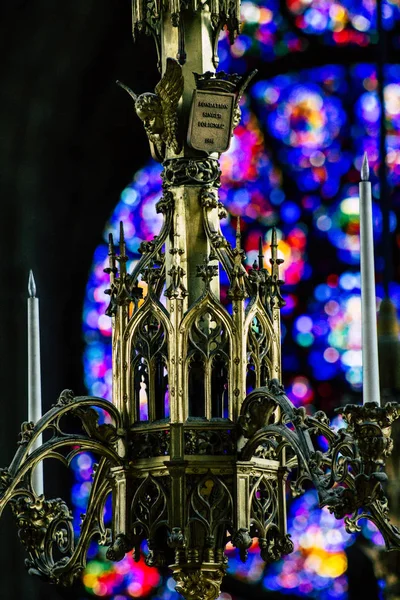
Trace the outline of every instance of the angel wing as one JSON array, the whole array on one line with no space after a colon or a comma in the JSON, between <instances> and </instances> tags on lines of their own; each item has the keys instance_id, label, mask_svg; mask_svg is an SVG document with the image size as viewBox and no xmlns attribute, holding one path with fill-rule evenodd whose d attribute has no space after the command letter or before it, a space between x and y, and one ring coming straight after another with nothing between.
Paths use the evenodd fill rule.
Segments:
<instances>
[{"instance_id":1,"label":"angel wing","mask_svg":"<svg viewBox=\"0 0 400 600\"><path fill-rule=\"evenodd\" d=\"M118 85L128 93L133 99L135 103L138 97L130 88L118 80L116 82L117 86Z\"/></svg>"},{"instance_id":2,"label":"angel wing","mask_svg":"<svg viewBox=\"0 0 400 600\"><path fill-rule=\"evenodd\" d=\"M239 90L237 94L236 100L236 104L239 105L241 99L244 93L250 82L257 73L258 71L259 70L255 69L245 78L243 78L240 89Z\"/></svg>"},{"instance_id":3,"label":"angel wing","mask_svg":"<svg viewBox=\"0 0 400 600\"><path fill-rule=\"evenodd\" d=\"M241 117L240 101L246 89L250 82L259 70L255 69L245 78L242 79L241 86L238 90L235 103L233 120L232 127L232 137L235 128L236 128L240 121Z\"/></svg>"},{"instance_id":4,"label":"angel wing","mask_svg":"<svg viewBox=\"0 0 400 600\"><path fill-rule=\"evenodd\" d=\"M180 151L180 145L177 138L178 123L177 108L183 92L184 84L184 80L181 67L177 61L171 58L167 58L166 70L161 80L155 88L155 92L160 99L163 113L163 117L165 129L164 135L166 144L171 147L177 155Z\"/></svg>"}]
</instances>

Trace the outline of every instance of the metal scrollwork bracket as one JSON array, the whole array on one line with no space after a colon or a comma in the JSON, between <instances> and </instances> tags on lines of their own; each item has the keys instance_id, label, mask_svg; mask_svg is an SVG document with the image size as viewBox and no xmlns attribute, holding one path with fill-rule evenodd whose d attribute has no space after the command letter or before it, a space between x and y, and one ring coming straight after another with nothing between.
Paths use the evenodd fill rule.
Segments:
<instances>
[{"instance_id":1,"label":"metal scrollwork bracket","mask_svg":"<svg viewBox=\"0 0 400 600\"><path fill-rule=\"evenodd\" d=\"M122 461L115 449L122 430L122 417L111 403L101 399L89 397L75 397L70 390L64 390L55 405L36 423L23 424L19 447L9 468L0 470L0 515L9 503L19 530L19 537L28 554L26 564L30 573L62 585L70 585L85 567L86 553L90 542L95 536L100 544L109 544L109 532L104 523L104 505L111 488L107 474L111 466L120 466ZM78 453L90 451L99 457L99 463L95 471L86 515L83 516L79 540L75 543L71 512L65 502L59 498L47 499L42 495L38 497L32 487L31 475L37 464L48 458L56 459L68 468ZM63 430L63 417L73 415L80 420L82 433L69 434ZM95 408L108 412L113 423L99 424L99 412ZM43 433L51 436L40 448L36 448L35 443Z\"/></svg>"},{"instance_id":2,"label":"metal scrollwork bracket","mask_svg":"<svg viewBox=\"0 0 400 600\"><path fill-rule=\"evenodd\" d=\"M350 405L338 410L348 427L336 431L331 428L329 420L321 410L312 416L307 415L304 408L295 408L287 397L281 385L275 381L271 381L269 386L255 390L244 401L239 419L239 430L247 441L242 450L243 459L249 460L259 451L260 447L271 448L279 455L285 447L292 456L287 465L297 471L295 479L290 484L295 495L303 492L303 483L307 480L311 481L318 493L321 507L325 506L338 518L344 518L347 531L351 533L360 531L359 521L365 518L373 521L382 534L388 550L400 549L400 530L390 522L387 500L383 486L387 479L384 469L386 459L391 453L393 444L390 435L391 423L400 416L400 404L389 403L382 407L375 403L367 403L362 406ZM314 441L319 435L323 436L329 443L328 451L319 450ZM266 539L264 546L273 550L277 543ZM277 544L286 544L284 539Z\"/></svg>"}]
</instances>

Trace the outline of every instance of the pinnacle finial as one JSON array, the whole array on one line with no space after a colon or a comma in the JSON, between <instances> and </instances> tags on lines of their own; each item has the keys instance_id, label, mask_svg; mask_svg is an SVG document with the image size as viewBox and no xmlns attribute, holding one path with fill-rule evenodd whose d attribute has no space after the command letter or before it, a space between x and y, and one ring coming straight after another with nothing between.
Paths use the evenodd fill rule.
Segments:
<instances>
[{"instance_id":1,"label":"pinnacle finial","mask_svg":"<svg viewBox=\"0 0 400 600\"><path fill-rule=\"evenodd\" d=\"M115 276L117 272L116 265L116 257L114 247L114 241L112 233L109 233L108 240L108 248L109 266L103 270L104 272L110 275L110 281L112 285L115 280Z\"/></svg>"},{"instance_id":2,"label":"pinnacle finial","mask_svg":"<svg viewBox=\"0 0 400 600\"><path fill-rule=\"evenodd\" d=\"M364 155L361 170L361 181L369 181L369 176L370 172L369 167L367 152L365 152Z\"/></svg>"},{"instance_id":3,"label":"pinnacle finial","mask_svg":"<svg viewBox=\"0 0 400 600\"><path fill-rule=\"evenodd\" d=\"M264 260L263 247L263 243L262 236L260 236L259 239L259 245L258 264L258 268L261 270L263 268Z\"/></svg>"},{"instance_id":4,"label":"pinnacle finial","mask_svg":"<svg viewBox=\"0 0 400 600\"><path fill-rule=\"evenodd\" d=\"M28 285L28 289L29 297L32 298L36 297L36 286L35 281L32 270L30 270L29 274Z\"/></svg>"},{"instance_id":5,"label":"pinnacle finial","mask_svg":"<svg viewBox=\"0 0 400 600\"><path fill-rule=\"evenodd\" d=\"M272 228L271 245L271 258L274 260L276 260L277 256L277 246L278 248L277 235L276 228L274 227Z\"/></svg>"},{"instance_id":6,"label":"pinnacle finial","mask_svg":"<svg viewBox=\"0 0 400 600\"><path fill-rule=\"evenodd\" d=\"M240 216L237 217L236 236L236 247L239 251L241 248L241 225Z\"/></svg>"},{"instance_id":7,"label":"pinnacle finial","mask_svg":"<svg viewBox=\"0 0 400 600\"><path fill-rule=\"evenodd\" d=\"M126 245L125 241L124 230L123 221L120 221L120 236L119 240L120 254L120 259L125 259L126 257Z\"/></svg>"},{"instance_id":8,"label":"pinnacle finial","mask_svg":"<svg viewBox=\"0 0 400 600\"><path fill-rule=\"evenodd\" d=\"M113 255L114 253L114 242L112 233L109 233L108 240L108 253L109 255Z\"/></svg>"},{"instance_id":9,"label":"pinnacle finial","mask_svg":"<svg viewBox=\"0 0 400 600\"><path fill-rule=\"evenodd\" d=\"M126 273L126 263L128 259L126 253L126 245L125 241L124 232L123 222L121 220L120 222L120 235L119 244L120 254L117 258L120 264L120 273L121 277L124 277Z\"/></svg>"}]
</instances>

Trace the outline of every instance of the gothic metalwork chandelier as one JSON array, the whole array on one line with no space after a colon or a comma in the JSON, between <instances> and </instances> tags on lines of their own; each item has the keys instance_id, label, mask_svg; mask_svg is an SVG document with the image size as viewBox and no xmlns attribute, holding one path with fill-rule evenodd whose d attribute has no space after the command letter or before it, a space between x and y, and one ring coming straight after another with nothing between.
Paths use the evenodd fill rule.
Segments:
<instances>
[{"instance_id":1,"label":"gothic metalwork chandelier","mask_svg":"<svg viewBox=\"0 0 400 600\"><path fill-rule=\"evenodd\" d=\"M227 149L240 116L239 101L250 78L216 72L218 35L226 25L233 41L238 29L239 3L210 0L204 3L171 1L163 4L133 0L134 33L142 30L155 36L162 77L154 93L137 96L122 83L134 100L136 112L144 124L153 156L163 163L163 195L156 208L163 216L163 226L153 241L141 244L142 259L129 272L122 226L117 254L110 235L109 250L110 303L107 313L113 322L113 403L98 398L78 397L66 389L51 410L36 422L23 423L18 450L9 468L0 470L0 512L10 503L28 559L29 571L60 584L70 584L84 568L87 549L93 537L108 548L107 557L118 562L130 550L138 559L144 539L148 543L147 565L170 566L179 592L186 598L217 599L226 568L225 546L230 540L244 561L253 538L258 538L261 556L268 563L292 551L293 545L286 529L286 496L289 486L294 495L301 494L306 480L316 488L321 506L327 506L351 533L359 530L359 519L370 518L381 531L388 549L400 549L400 531L390 523L384 488L384 463L392 448L390 426L400 413L398 404L379 405L378 398L365 397L364 406L348 405L340 411L347 426L335 432L323 412L307 415L304 408L294 408L281 385L280 309L283 304L276 232L272 232L270 268L266 268L261 245L258 261L249 270L245 269L238 218L235 248L222 236L219 221L226 213L218 198L219 155ZM71 513L63 499L45 499L34 479L35 468L46 458L58 459L67 466L78 453L91 450L98 458L86 514L82 518L79 540L74 540ZM113 519L110 531L104 524L104 507L108 494L112 494ZM230 282L225 305L221 300L220 271L224 270ZM328 442L328 450L318 447L320 435ZM365 163L363 189L369 186ZM366 335L363 346L374 344Z\"/></svg>"}]
</instances>

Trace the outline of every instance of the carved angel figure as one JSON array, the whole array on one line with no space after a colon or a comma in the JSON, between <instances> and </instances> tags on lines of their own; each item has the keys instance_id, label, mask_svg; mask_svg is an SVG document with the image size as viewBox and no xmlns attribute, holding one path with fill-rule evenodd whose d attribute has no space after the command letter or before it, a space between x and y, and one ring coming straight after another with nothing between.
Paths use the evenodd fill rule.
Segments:
<instances>
[{"instance_id":1,"label":"carved angel figure","mask_svg":"<svg viewBox=\"0 0 400 600\"><path fill-rule=\"evenodd\" d=\"M177 137L178 124L177 107L183 92L184 82L181 67L177 61L171 58L167 58L166 70L161 80L157 85L154 93L144 93L138 96L128 87L118 81L116 82L130 94L135 103L136 113L143 122L149 140L153 158L161 162L165 155L165 147L171 148L176 155L181 151L181 145Z\"/></svg>"}]
</instances>

